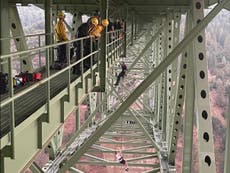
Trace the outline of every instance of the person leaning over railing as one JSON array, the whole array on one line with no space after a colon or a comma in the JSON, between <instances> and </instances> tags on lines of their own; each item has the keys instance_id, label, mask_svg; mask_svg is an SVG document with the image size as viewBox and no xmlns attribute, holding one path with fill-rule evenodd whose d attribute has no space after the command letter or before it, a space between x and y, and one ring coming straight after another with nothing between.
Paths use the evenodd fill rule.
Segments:
<instances>
[{"instance_id":1,"label":"person leaning over railing","mask_svg":"<svg viewBox=\"0 0 230 173\"><path fill-rule=\"evenodd\" d=\"M101 33L102 31L108 24L109 23L107 19L103 19L101 24L98 24L98 19L95 17L91 17L87 22L82 24L78 29L77 31L76 38L84 37L89 36L93 37L92 40L92 49L94 52L97 48L97 44L98 38L102 37L101 36ZM88 38L83 40L83 56L87 56L91 52L90 43L90 38ZM76 59L79 60L80 60L81 56L81 43L82 42L78 41L74 43L74 45L76 48ZM90 61L90 57L85 60L84 61L83 65L85 70L89 69L91 65ZM78 74L82 73L81 72L80 68L80 64L77 64L73 69L73 73ZM95 60L94 61L95 63Z\"/></svg>"},{"instance_id":2,"label":"person leaning over railing","mask_svg":"<svg viewBox=\"0 0 230 173\"><path fill-rule=\"evenodd\" d=\"M90 28L89 33L90 36L93 37L92 40L92 51L96 51L98 49L97 44L98 46L98 42L101 36L101 32L105 29L103 28L107 28L105 27L108 26L109 22L107 19L103 19L100 25L99 23L97 26ZM93 56L93 64L95 64L97 60L96 61L94 54Z\"/></svg>"},{"instance_id":3,"label":"person leaning over railing","mask_svg":"<svg viewBox=\"0 0 230 173\"><path fill-rule=\"evenodd\" d=\"M63 42L68 40L67 34L66 32L67 30L65 25L64 22L65 15L62 11L58 13L58 21L56 25L55 26L55 34L57 43ZM57 50L57 54L58 60L60 63L65 63L67 62L66 49L66 44L61 44L63 45L59 45Z\"/></svg>"},{"instance_id":4,"label":"person leaning over railing","mask_svg":"<svg viewBox=\"0 0 230 173\"><path fill-rule=\"evenodd\" d=\"M75 38L80 38L89 36L89 32L90 28L96 27L98 24L98 19L96 17L92 17L85 23L81 24L78 28L76 33ZM90 39L88 38L81 41L77 41L73 44L76 49L76 61L80 60L81 58L81 43L83 43L83 47L82 45L83 51L83 56L85 56L89 54L90 52ZM76 74L81 74L80 65L80 63L79 63L73 67L73 73ZM87 58L84 62L83 64L84 68L89 68L90 66L90 59Z\"/></svg>"}]
</instances>

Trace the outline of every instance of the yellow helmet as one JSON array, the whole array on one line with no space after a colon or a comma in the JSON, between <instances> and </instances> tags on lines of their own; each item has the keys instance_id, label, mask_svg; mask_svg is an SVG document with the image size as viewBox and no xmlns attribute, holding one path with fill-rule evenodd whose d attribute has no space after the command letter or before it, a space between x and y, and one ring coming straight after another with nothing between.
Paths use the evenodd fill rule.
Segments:
<instances>
[{"instance_id":1,"label":"yellow helmet","mask_svg":"<svg viewBox=\"0 0 230 173\"><path fill-rule=\"evenodd\" d=\"M96 26L98 25L98 19L96 17L92 17L91 19L91 23Z\"/></svg>"},{"instance_id":2,"label":"yellow helmet","mask_svg":"<svg viewBox=\"0 0 230 173\"><path fill-rule=\"evenodd\" d=\"M62 11L61 10L58 14L59 19L60 18L64 18L65 16L64 12Z\"/></svg>"},{"instance_id":3,"label":"yellow helmet","mask_svg":"<svg viewBox=\"0 0 230 173\"><path fill-rule=\"evenodd\" d=\"M107 19L103 19L102 22L101 22L104 27L108 26L109 22Z\"/></svg>"}]
</instances>

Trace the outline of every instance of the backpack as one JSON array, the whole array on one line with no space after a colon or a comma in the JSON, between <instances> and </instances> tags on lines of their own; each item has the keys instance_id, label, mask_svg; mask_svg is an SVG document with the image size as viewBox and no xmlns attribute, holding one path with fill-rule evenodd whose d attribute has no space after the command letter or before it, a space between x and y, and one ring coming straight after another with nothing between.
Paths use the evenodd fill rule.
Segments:
<instances>
[{"instance_id":1,"label":"backpack","mask_svg":"<svg viewBox=\"0 0 230 173\"><path fill-rule=\"evenodd\" d=\"M28 72L27 70L25 73L25 74L27 82L32 82L33 80L33 74Z\"/></svg>"},{"instance_id":2,"label":"backpack","mask_svg":"<svg viewBox=\"0 0 230 173\"><path fill-rule=\"evenodd\" d=\"M15 77L17 76L13 77L13 86L14 88L24 85L22 77Z\"/></svg>"},{"instance_id":3,"label":"backpack","mask_svg":"<svg viewBox=\"0 0 230 173\"><path fill-rule=\"evenodd\" d=\"M33 79L34 81L38 81L42 79L42 74L38 72L35 72L33 75Z\"/></svg>"}]
</instances>

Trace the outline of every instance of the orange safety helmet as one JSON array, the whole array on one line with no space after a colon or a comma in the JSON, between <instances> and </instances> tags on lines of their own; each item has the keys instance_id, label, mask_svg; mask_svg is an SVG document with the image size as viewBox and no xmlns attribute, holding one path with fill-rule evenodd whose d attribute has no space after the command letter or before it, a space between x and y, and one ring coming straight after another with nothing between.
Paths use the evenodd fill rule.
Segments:
<instances>
[{"instance_id":1,"label":"orange safety helmet","mask_svg":"<svg viewBox=\"0 0 230 173\"><path fill-rule=\"evenodd\" d=\"M64 18L65 16L64 12L62 11L61 10L58 14L59 19L60 18Z\"/></svg>"},{"instance_id":2,"label":"orange safety helmet","mask_svg":"<svg viewBox=\"0 0 230 173\"><path fill-rule=\"evenodd\" d=\"M109 22L107 19L103 19L102 22L101 22L104 27L108 26Z\"/></svg>"},{"instance_id":3,"label":"orange safety helmet","mask_svg":"<svg viewBox=\"0 0 230 173\"><path fill-rule=\"evenodd\" d=\"M99 24L97 23L99 23L97 18L96 17L92 17L91 19L91 23L96 26Z\"/></svg>"},{"instance_id":4,"label":"orange safety helmet","mask_svg":"<svg viewBox=\"0 0 230 173\"><path fill-rule=\"evenodd\" d=\"M90 35L92 35L96 37L100 37L101 35L102 29L103 31L103 26L101 25L97 25L90 33Z\"/></svg>"}]
</instances>

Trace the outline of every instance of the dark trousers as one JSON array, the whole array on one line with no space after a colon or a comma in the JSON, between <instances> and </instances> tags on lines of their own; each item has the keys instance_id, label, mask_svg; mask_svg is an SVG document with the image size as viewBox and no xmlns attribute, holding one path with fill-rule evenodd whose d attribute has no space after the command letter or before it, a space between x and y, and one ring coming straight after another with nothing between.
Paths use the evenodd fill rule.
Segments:
<instances>
[{"instance_id":1,"label":"dark trousers","mask_svg":"<svg viewBox=\"0 0 230 173\"><path fill-rule=\"evenodd\" d=\"M120 81L121 76L123 78L125 75L125 71L121 71L117 77L117 81L116 81L115 85L118 85Z\"/></svg>"},{"instance_id":2,"label":"dark trousers","mask_svg":"<svg viewBox=\"0 0 230 173\"><path fill-rule=\"evenodd\" d=\"M57 54L58 60L60 63L66 63L67 62L66 49L66 44L62 44L64 45L59 45L57 50Z\"/></svg>"},{"instance_id":3,"label":"dark trousers","mask_svg":"<svg viewBox=\"0 0 230 173\"><path fill-rule=\"evenodd\" d=\"M87 39L83 40L83 57L84 57L90 54L91 53L90 40L91 39ZM79 41L75 44L76 48L76 61L77 61L81 59L81 42ZM89 57L84 60L83 61L83 66L85 70L89 69L91 66L91 60L90 58L92 57ZM74 66L73 71L74 69L74 73L79 73L80 70L81 72L80 64L82 63L78 63L78 64ZM92 51L95 51L96 49L96 43L92 42ZM96 60L95 61L95 56L93 56L93 64L94 64Z\"/></svg>"}]
</instances>

